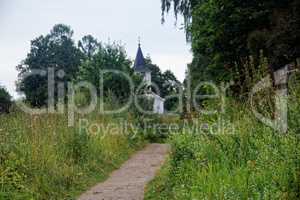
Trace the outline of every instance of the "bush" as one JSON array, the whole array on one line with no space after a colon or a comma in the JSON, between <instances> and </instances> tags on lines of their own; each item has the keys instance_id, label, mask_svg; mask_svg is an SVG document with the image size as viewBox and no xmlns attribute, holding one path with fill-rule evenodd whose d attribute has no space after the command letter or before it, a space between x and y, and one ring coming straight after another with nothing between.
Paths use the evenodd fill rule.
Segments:
<instances>
[{"instance_id":1,"label":"bush","mask_svg":"<svg viewBox=\"0 0 300 200\"><path fill-rule=\"evenodd\" d=\"M5 88L0 86L0 114L7 113L8 113L10 108L12 104L11 96L10 95Z\"/></svg>"},{"instance_id":2,"label":"bush","mask_svg":"<svg viewBox=\"0 0 300 200\"><path fill-rule=\"evenodd\" d=\"M168 199L299 199L300 195L299 158L300 152L299 148L298 121L300 114L299 109L296 109L297 103L290 102L289 106L293 108L288 115L295 120L290 120L289 132L285 134L281 134L257 121L246 107L239 104L231 105L225 116L221 116L227 121L222 126L223 130L217 129L210 129L205 132L193 131L193 129L175 134L170 139L172 146L172 153L169 161L160 175L149 185L145 200ZM219 121L212 116L202 116L198 120L200 123L205 122L207 126L212 128L214 124ZM234 126L234 131L230 128L231 124Z\"/></svg>"}]
</instances>

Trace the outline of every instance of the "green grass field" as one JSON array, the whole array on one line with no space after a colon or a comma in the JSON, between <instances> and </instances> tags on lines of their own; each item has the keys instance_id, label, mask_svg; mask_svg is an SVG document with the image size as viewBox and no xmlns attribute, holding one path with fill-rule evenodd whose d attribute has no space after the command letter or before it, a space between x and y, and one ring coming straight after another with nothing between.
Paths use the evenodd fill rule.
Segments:
<instances>
[{"instance_id":1,"label":"green grass field","mask_svg":"<svg viewBox=\"0 0 300 200\"><path fill-rule=\"evenodd\" d=\"M215 129L211 131L205 131L200 134L196 131L190 130L185 132L181 131L169 138L169 141L172 145L172 154L157 178L148 186L146 194L146 200L187 199L187 200L218 199L300 199L300 134L299 130L300 118L300 100L299 92L295 93L290 89L291 95L289 102L289 128L288 133L284 134L277 132L258 121L252 114L247 104L241 105L235 102L231 102L228 109L224 115L209 116L200 116L198 122L208 123L209 126L218 121L219 117L227 121L221 131ZM234 125L234 132L231 130Z\"/></svg>"},{"instance_id":2,"label":"green grass field","mask_svg":"<svg viewBox=\"0 0 300 200\"><path fill-rule=\"evenodd\" d=\"M202 114L184 128L178 118L171 117L155 118L154 123L160 123L169 124L176 123L181 126L181 130L174 132L166 139L172 146L172 151L167 162L156 179L147 187L146 200L169 199L200 199L300 199L300 193L300 99L300 88L294 88L290 93L288 114L289 118L289 131L284 134L277 132L257 120L253 115L247 103L242 103L227 99L226 113L207 116ZM103 131L98 134L90 134L94 130L80 131L78 118L86 119L91 123L106 125L113 123L117 124L121 120L137 120L128 114L123 114L119 116L104 116L94 113L84 116L76 116L76 122L74 127L68 127L67 116L54 114L34 116L27 115L19 111L14 111L10 114L0 116L0 199L6 200L74 199L83 192L98 182L105 180L111 171L119 167L133 153L144 146L147 138L151 141L160 141L163 135L148 134L146 130L140 130L140 134L133 136L130 129L124 134L109 134ZM111 129L116 133L124 133L121 125ZM204 124L206 128L200 130L192 128L196 124ZM220 125L221 118L221 129L216 129L215 123ZM268 111L268 106L263 110Z\"/></svg>"},{"instance_id":3,"label":"green grass field","mask_svg":"<svg viewBox=\"0 0 300 200\"><path fill-rule=\"evenodd\" d=\"M142 147L144 143L143 139L139 137L133 139L130 135L114 135L108 134L103 138L103 132L97 135L90 134L85 132L79 132L78 122L73 128L67 126L67 117L60 115L52 115L30 116L17 111L7 115L0 116L0 199L6 200L17 199L23 200L50 199L73 199L87 189L96 183L105 179L111 171L119 167L136 150ZM109 116L104 117L95 114L91 114L83 118L99 124L107 124L118 121L115 117Z\"/></svg>"}]
</instances>

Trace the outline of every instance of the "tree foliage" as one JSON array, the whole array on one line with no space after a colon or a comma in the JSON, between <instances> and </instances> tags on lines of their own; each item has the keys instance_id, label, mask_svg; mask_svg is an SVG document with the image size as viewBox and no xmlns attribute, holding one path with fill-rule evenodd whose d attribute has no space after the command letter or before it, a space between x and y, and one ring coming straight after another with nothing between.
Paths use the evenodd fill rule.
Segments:
<instances>
[{"instance_id":1,"label":"tree foliage","mask_svg":"<svg viewBox=\"0 0 300 200\"><path fill-rule=\"evenodd\" d=\"M112 44L100 45L93 51L98 52L93 55L89 59L82 63L77 77L78 80L85 80L93 84L98 90L98 94L100 94L100 89L103 87L100 85L101 77L101 73L103 73L103 83L104 95L106 96L111 93L120 100L125 100L129 97L130 93L130 85L127 79L121 74L116 74L119 72L126 74L131 78L133 78L133 71L131 68L131 62L128 58L125 51L124 47L122 45L115 43ZM114 72L105 72L105 70L117 70Z\"/></svg>"},{"instance_id":2,"label":"tree foliage","mask_svg":"<svg viewBox=\"0 0 300 200\"><path fill-rule=\"evenodd\" d=\"M48 69L53 68L56 74L59 70L63 70L65 76L58 78L55 76L56 81L67 82L73 79L78 71L83 55L76 46L72 38L73 32L70 27L62 24L58 24L53 27L49 34L40 36L32 41L31 42L31 47L30 51L25 59L21 64L16 67L19 72L18 90L26 95L26 99L31 105L40 107L47 104L48 92ZM43 70L47 73L44 75L29 75L35 70Z\"/></svg>"},{"instance_id":3,"label":"tree foliage","mask_svg":"<svg viewBox=\"0 0 300 200\"><path fill-rule=\"evenodd\" d=\"M79 48L86 57L86 58L90 59L101 49L101 45L96 38L95 38L91 35L86 35L78 42L78 46Z\"/></svg>"},{"instance_id":4,"label":"tree foliage","mask_svg":"<svg viewBox=\"0 0 300 200\"><path fill-rule=\"evenodd\" d=\"M8 113L10 108L12 104L11 96L10 95L4 87L0 86L0 114L7 113Z\"/></svg>"},{"instance_id":5,"label":"tree foliage","mask_svg":"<svg viewBox=\"0 0 300 200\"><path fill-rule=\"evenodd\" d=\"M151 78L152 83L156 85L151 89L154 91L162 97L164 98L172 95L179 94L180 90L182 86L180 82L179 82L174 74L169 70L164 71L166 72L162 72L158 66L152 63L151 59L149 56L146 60L147 65L151 71ZM168 100L165 103L165 108L170 111L171 110L177 105L179 99L173 98Z\"/></svg>"},{"instance_id":6,"label":"tree foliage","mask_svg":"<svg viewBox=\"0 0 300 200\"><path fill-rule=\"evenodd\" d=\"M296 58L300 56L300 36L299 32L300 28L300 3L296 0L287 0L277 1L269 0L265 1L259 0L248 1L236 0L228 0L224 1L216 0L162 0L163 17L173 6L176 18L178 13L184 15L186 26L186 30L192 44L192 48L194 55L193 63L189 66L193 76L204 76L213 77L215 81L233 79L240 87L245 86L246 75L252 78L259 67L259 59L262 52L269 62L269 72L271 73L289 63L294 62ZM242 88L238 88L240 93Z\"/></svg>"},{"instance_id":7,"label":"tree foliage","mask_svg":"<svg viewBox=\"0 0 300 200\"><path fill-rule=\"evenodd\" d=\"M142 82L141 77L134 73L133 69L131 68L132 62L128 57L122 44L115 43L103 44L91 35L86 35L76 44L73 39L73 30L68 26L60 24L54 26L50 33L44 36L43 35L35 39L31 43L31 48L26 58L21 64L17 66L19 73L18 90L25 94L26 100L33 106L41 107L47 105L49 97L48 90L48 68L54 69L54 76L55 84L54 93L55 103L58 99L57 83L64 83L66 88L68 82L77 83L80 81L85 81L90 83L96 88L98 95L103 94L105 97L112 96L121 103L127 100L134 91ZM147 59L148 65L151 70L153 82L158 86L160 95L163 97L174 94L178 92L180 83L171 71L161 72L160 68L156 65L152 64L151 59ZM87 101L89 92L81 89L76 99L82 104ZM42 75L29 75L36 70L42 70L46 73ZM167 108L171 108L175 104L176 100L167 101ZM128 78L132 80L135 88L131 88ZM103 76L103 85L100 84Z\"/></svg>"}]
</instances>

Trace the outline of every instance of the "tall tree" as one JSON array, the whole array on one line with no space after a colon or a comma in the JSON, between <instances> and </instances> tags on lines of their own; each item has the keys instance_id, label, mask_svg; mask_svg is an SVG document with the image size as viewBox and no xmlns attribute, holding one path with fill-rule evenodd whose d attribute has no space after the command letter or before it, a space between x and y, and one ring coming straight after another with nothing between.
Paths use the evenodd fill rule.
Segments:
<instances>
[{"instance_id":1,"label":"tall tree","mask_svg":"<svg viewBox=\"0 0 300 200\"><path fill-rule=\"evenodd\" d=\"M100 85L101 75L101 71L106 70L115 70L132 76L133 72L131 68L131 61L127 57L126 53L123 46L116 43L112 43L114 44L109 44L102 46L98 49L96 54L92 55L91 59L86 60L80 67L77 79L82 80L86 80L90 82L100 91L101 86ZM106 73L103 78L104 84L103 88L106 96L110 93L112 93L120 100L124 100L129 97L130 93L130 86L127 79L121 75L114 73Z\"/></svg>"},{"instance_id":2,"label":"tall tree","mask_svg":"<svg viewBox=\"0 0 300 200\"><path fill-rule=\"evenodd\" d=\"M73 31L68 25L58 24L53 27L49 34L40 36L32 41L30 51L25 59L21 64L16 67L19 72L18 90L25 94L27 101L33 106L43 106L47 104L48 94L48 82L47 73L49 68L53 68L55 73L60 70L64 70L64 76L59 78L55 77L56 81L67 82L73 79L78 71L82 58L82 54L76 46L72 38L73 34ZM27 76L34 70L44 70L47 74L45 76L35 75Z\"/></svg>"},{"instance_id":3,"label":"tall tree","mask_svg":"<svg viewBox=\"0 0 300 200\"><path fill-rule=\"evenodd\" d=\"M90 59L98 52L101 47L101 44L97 41L96 37L95 39L92 35L86 35L78 42L78 46L85 56L89 59Z\"/></svg>"},{"instance_id":4,"label":"tall tree","mask_svg":"<svg viewBox=\"0 0 300 200\"><path fill-rule=\"evenodd\" d=\"M266 0L255 0L251 1L233 0L220 1L218 0L162 0L162 7L163 15L173 7L176 16L181 13L185 18L186 30L188 37L192 43L192 47L194 55L194 60L191 66L193 71L199 73L204 71L215 74L215 80L219 80L234 79L240 86L244 86L247 74L252 78L259 65L259 57L262 51L269 62L269 71L272 76L274 71L292 62L299 56L300 25L299 21L300 5L299 1L295 0L284 0L280 1ZM207 66L203 68L202 61L202 57L209 61ZM253 61L252 65L248 64Z\"/></svg>"},{"instance_id":5,"label":"tall tree","mask_svg":"<svg viewBox=\"0 0 300 200\"><path fill-rule=\"evenodd\" d=\"M10 108L12 104L11 96L10 95L6 89L0 85L0 114L7 113L8 113Z\"/></svg>"}]
</instances>

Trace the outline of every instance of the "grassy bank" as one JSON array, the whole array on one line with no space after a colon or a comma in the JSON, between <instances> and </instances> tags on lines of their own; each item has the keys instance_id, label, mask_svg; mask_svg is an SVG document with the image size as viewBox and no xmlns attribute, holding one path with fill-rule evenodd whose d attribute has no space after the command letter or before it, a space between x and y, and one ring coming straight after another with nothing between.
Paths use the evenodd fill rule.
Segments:
<instances>
[{"instance_id":1,"label":"grassy bank","mask_svg":"<svg viewBox=\"0 0 300 200\"><path fill-rule=\"evenodd\" d=\"M138 137L132 138L130 133L124 134L108 134L103 131L98 134L90 134L93 130L92 126L90 133L85 130L80 131L77 119L75 126L71 128L67 126L67 117L60 115L52 115L30 116L17 111L8 115L0 116L0 199L73 199L81 193L97 182L105 179L111 171L117 168L137 149L143 146L143 139ZM117 123L117 118L110 116L103 117L92 113L90 116L81 116L86 119L91 123L104 124ZM121 130L114 129L114 132L121 132Z\"/></svg>"},{"instance_id":2,"label":"grassy bank","mask_svg":"<svg viewBox=\"0 0 300 200\"><path fill-rule=\"evenodd\" d=\"M198 119L189 125L190 127L197 122L205 124L206 128L201 132L191 129L179 132L168 139L172 145L172 153L169 160L158 176L148 187L146 195L146 200L187 199L193 200L198 199L271 199L300 199L300 134L299 130L300 108L299 93L294 93L289 100L289 129L288 133L284 134L279 133L259 122L253 115L247 104L241 105L235 102L231 102L227 107L226 113L213 116L202 116ZM209 129L213 124L219 122L219 118L225 122L221 129Z\"/></svg>"}]
</instances>

